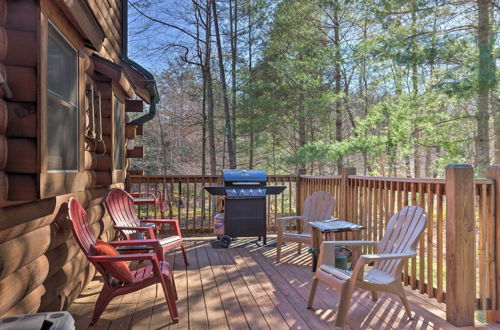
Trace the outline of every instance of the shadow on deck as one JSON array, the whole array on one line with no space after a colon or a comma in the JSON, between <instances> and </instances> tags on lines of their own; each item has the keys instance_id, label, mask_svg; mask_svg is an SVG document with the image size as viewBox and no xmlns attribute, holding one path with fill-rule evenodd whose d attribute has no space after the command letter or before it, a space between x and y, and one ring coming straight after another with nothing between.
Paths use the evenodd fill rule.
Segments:
<instances>
[{"instance_id":1,"label":"shadow on deck","mask_svg":"<svg viewBox=\"0 0 500 330\"><path fill-rule=\"evenodd\" d=\"M251 328L256 329L334 329L339 296L336 291L321 284L318 288L313 311L305 308L311 282L310 256L306 253L297 256L295 244L287 244L282 251L282 263L276 264L276 248L259 246L252 240L242 239L235 241L229 249L214 248L210 238L191 238L186 240L190 265L185 267L180 252L170 255L168 259L173 266L179 298L177 305L179 310L180 322L176 324L171 323L161 288L157 291L155 286L114 299L103 314L101 318L91 329L199 329L203 328L222 329L232 328L237 329ZM416 319L408 321L399 298L388 294L380 293L378 302L372 302L370 292L357 290L354 294L349 314L348 327L355 329L454 329L452 325L446 322L445 306L414 291L407 290L407 295ZM76 320L76 329L87 329L97 296L102 286L100 277L96 277L75 301L69 310ZM489 328L493 327L476 322L476 328Z\"/></svg>"}]
</instances>

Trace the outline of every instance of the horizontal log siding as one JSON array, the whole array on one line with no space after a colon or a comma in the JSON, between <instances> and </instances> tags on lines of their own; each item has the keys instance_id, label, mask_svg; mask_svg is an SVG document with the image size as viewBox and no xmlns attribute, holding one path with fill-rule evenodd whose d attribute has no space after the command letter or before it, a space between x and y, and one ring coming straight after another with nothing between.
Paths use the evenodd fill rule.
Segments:
<instances>
[{"instance_id":1,"label":"horizontal log siding","mask_svg":"<svg viewBox=\"0 0 500 330\"><path fill-rule=\"evenodd\" d=\"M111 187L124 187L123 183L111 185L111 167L102 164L96 154L103 151L91 141L85 141L85 160L86 190L37 201L37 173L39 166L37 162L37 69L36 65L37 47L38 2L33 0L0 0L0 21L0 71L6 78L14 96L8 100L4 99L3 91L0 91L0 302L0 317L17 314L66 309L95 274L95 269L89 264L72 236L67 216L67 203L70 197L76 198L85 208L95 234L105 240L115 238L111 220L105 211L104 198ZM119 0L89 0L90 5L106 32L106 40L100 55L111 60L117 60L121 49L121 9ZM90 84L94 78L91 67L86 67L84 81ZM103 91L103 95L111 95L111 84ZM104 138L106 145L110 145L110 131Z\"/></svg>"}]
</instances>

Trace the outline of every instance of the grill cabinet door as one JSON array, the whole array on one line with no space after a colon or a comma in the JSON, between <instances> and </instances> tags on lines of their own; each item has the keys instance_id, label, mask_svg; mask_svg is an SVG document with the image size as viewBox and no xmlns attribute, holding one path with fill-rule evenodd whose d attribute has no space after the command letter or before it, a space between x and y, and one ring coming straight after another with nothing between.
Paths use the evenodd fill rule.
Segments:
<instances>
[{"instance_id":1,"label":"grill cabinet door","mask_svg":"<svg viewBox=\"0 0 500 330\"><path fill-rule=\"evenodd\" d=\"M232 199L226 198L225 203L225 234L234 237L264 236L266 232L266 198Z\"/></svg>"}]
</instances>

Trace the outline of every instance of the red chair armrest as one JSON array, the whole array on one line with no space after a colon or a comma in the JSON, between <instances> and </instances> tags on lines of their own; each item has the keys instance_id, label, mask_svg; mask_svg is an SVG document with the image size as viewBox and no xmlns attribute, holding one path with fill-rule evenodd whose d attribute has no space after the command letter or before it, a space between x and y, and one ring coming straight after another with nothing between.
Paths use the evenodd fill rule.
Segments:
<instances>
[{"instance_id":1,"label":"red chair armrest","mask_svg":"<svg viewBox=\"0 0 500 330\"><path fill-rule=\"evenodd\" d=\"M176 219L141 219L141 224L142 222L146 223L165 224L167 224L171 226L174 231L176 235L181 236L181 232L179 224L179 221Z\"/></svg>"},{"instance_id":2,"label":"red chair armrest","mask_svg":"<svg viewBox=\"0 0 500 330\"><path fill-rule=\"evenodd\" d=\"M131 196L136 197L143 197L148 196L148 195L156 200L159 198L152 192L133 192L135 193L130 193Z\"/></svg>"},{"instance_id":3,"label":"red chair armrest","mask_svg":"<svg viewBox=\"0 0 500 330\"><path fill-rule=\"evenodd\" d=\"M125 226L116 226L115 224L114 228L118 230L133 230L137 231L146 232L148 233L149 239L156 239L156 236L152 227L137 227L129 226L131 227Z\"/></svg>"},{"instance_id":4,"label":"red chair armrest","mask_svg":"<svg viewBox=\"0 0 500 330\"><path fill-rule=\"evenodd\" d=\"M164 261L164 255L159 241L155 239L145 239L141 240L131 240L115 241L111 241L107 243L113 246L151 246L155 252L157 256L159 261Z\"/></svg>"},{"instance_id":5,"label":"red chair armrest","mask_svg":"<svg viewBox=\"0 0 500 330\"><path fill-rule=\"evenodd\" d=\"M149 260L153 260L151 261L157 260L157 258L156 254L152 253L145 253L141 254L136 254L116 255L110 256L104 255L92 256L88 256L88 260L92 262L107 262L126 261Z\"/></svg>"}]
</instances>

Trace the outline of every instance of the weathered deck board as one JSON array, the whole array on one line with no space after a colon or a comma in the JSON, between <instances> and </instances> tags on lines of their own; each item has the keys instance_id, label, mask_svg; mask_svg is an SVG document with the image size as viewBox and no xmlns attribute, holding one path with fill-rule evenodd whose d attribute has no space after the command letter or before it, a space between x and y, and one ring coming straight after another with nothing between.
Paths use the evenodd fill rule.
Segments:
<instances>
[{"instance_id":1,"label":"weathered deck board","mask_svg":"<svg viewBox=\"0 0 500 330\"><path fill-rule=\"evenodd\" d=\"M282 251L282 263L276 264L276 248L264 247L252 243L239 246L235 244L229 249L213 249L210 239L202 238L191 238L186 241L190 266L185 266L180 251L168 256L168 261L172 264L179 298L177 304L181 321L175 325L171 322L161 287L158 287L157 297L155 286L113 300L97 324L89 327L90 319L101 285L97 276L82 293L69 310L76 319L76 329L227 329L231 328L240 329L329 329L334 327L339 296L336 291L320 284L312 311L305 308L311 282L310 259L307 253L297 256L295 244L287 244ZM446 322L444 305L408 289L408 299L415 316L413 322L407 319L402 305L398 298L389 294L380 293L378 302L373 302L369 293L358 289L354 294L347 327L354 329L367 328L418 329L454 329L452 325ZM477 328L495 328L477 323Z\"/></svg>"}]
</instances>

